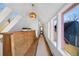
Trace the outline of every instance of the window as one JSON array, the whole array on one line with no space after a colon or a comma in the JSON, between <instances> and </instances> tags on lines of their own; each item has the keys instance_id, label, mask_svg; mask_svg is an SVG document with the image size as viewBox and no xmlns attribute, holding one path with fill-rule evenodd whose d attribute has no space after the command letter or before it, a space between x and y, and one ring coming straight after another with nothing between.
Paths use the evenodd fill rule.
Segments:
<instances>
[{"instance_id":1,"label":"window","mask_svg":"<svg viewBox=\"0 0 79 59\"><path fill-rule=\"evenodd\" d=\"M6 6L2 3L0 3L0 13Z\"/></svg>"},{"instance_id":2,"label":"window","mask_svg":"<svg viewBox=\"0 0 79 59\"><path fill-rule=\"evenodd\" d=\"M7 17L8 22L10 23L18 14L19 13L13 12Z\"/></svg>"},{"instance_id":3,"label":"window","mask_svg":"<svg viewBox=\"0 0 79 59\"><path fill-rule=\"evenodd\" d=\"M48 22L48 37L52 44L53 43L56 47L57 41L57 17L53 17L51 20L51 21Z\"/></svg>"},{"instance_id":4,"label":"window","mask_svg":"<svg viewBox=\"0 0 79 59\"><path fill-rule=\"evenodd\" d=\"M71 55L79 55L79 5L75 6L75 7L64 14L64 38L65 44L64 49Z\"/></svg>"},{"instance_id":5,"label":"window","mask_svg":"<svg viewBox=\"0 0 79 59\"><path fill-rule=\"evenodd\" d=\"M53 17L50 22L50 39L52 43L56 46L57 42L57 17Z\"/></svg>"},{"instance_id":6,"label":"window","mask_svg":"<svg viewBox=\"0 0 79 59\"><path fill-rule=\"evenodd\" d=\"M48 22L48 39L51 39L51 34L50 36L51 32L51 22Z\"/></svg>"},{"instance_id":7,"label":"window","mask_svg":"<svg viewBox=\"0 0 79 59\"><path fill-rule=\"evenodd\" d=\"M57 44L57 19L55 19L54 22L54 40Z\"/></svg>"},{"instance_id":8,"label":"window","mask_svg":"<svg viewBox=\"0 0 79 59\"><path fill-rule=\"evenodd\" d=\"M3 23L0 24L0 32L8 26L6 25L10 25L9 24L18 14L14 12L10 14Z\"/></svg>"},{"instance_id":9,"label":"window","mask_svg":"<svg viewBox=\"0 0 79 59\"><path fill-rule=\"evenodd\" d=\"M5 21L4 22L0 24L0 32L3 31L4 27L5 29L9 23Z\"/></svg>"}]
</instances>

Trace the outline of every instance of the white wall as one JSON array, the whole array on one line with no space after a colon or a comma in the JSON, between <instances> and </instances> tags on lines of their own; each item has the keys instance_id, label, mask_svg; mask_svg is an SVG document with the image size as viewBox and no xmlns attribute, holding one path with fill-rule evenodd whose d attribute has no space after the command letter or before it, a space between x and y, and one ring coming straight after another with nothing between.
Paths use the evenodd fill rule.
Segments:
<instances>
[{"instance_id":1,"label":"white wall","mask_svg":"<svg viewBox=\"0 0 79 59\"><path fill-rule=\"evenodd\" d=\"M9 32L21 31L22 31L23 26L24 27L28 27L24 25L26 24L25 23L28 25L26 21L25 20L21 18L21 20L20 20L11 28Z\"/></svg>"},{"instance_id":2,"label":"white wall","mask_svg":"<svg viewBox=\"0 0 79 59\"><path fill-rule=\"evenodd\" d=\"M57 48L51 41L48 37L48 34L46 29L48 29L48 28L45 24L44 30L45 28L44 32L46 39L47 42L52 53L53 54L56 56L62 56L63 55Z\"/></svg>"},{"instance_id":3,"label":"white wall","mask_svg":"<svg viewBox=\"0 0 79 59\"><path fill-rule=\"evenodd\" d=\"M67 4L65 3L41 3L37 4L39 3L35 3L34 2L35 6L34 10L37 12L37 16L39 16L40 20L44 23L48 22L51 18L53 16L63 7ZM31 10L32 12L32 8L31 3L17 3L19 4L15 3L6 3L5 5L9 7L13 10L17 12L21 15L25 17L25 19L27 15ZM19 6L20 6L20 7L19 8ZM17 9L17 7L18 7L18 8Z\"/></svg>"},{"instance_id":4,"label":"white wall","mask_svg":"<svg viewBox=\"0 0 79 59\"><path fill-rule=\"evenodd\" d=\"M39 28L38 20L35 21L33 21L31 22L29 27L30 27L35 30L36 30L36 36L38 37L39 32L38 34Z\"/></svg>"},{"instance_id":5,"label":"white wall","mask_svg":"<svg viewBox=\"0 0 79 59\"><path fill-rule=\"evenodd\" d=\"M33 29L36 30L36 36L38 37L39 32L38 34L39 27L37 19L36 21L29 21L26 19L23 18L15 24L16 25L12 27L9 32L20 31L22 31L23 26L24 27L28 27Z\"/></svg>"}]
</instances>

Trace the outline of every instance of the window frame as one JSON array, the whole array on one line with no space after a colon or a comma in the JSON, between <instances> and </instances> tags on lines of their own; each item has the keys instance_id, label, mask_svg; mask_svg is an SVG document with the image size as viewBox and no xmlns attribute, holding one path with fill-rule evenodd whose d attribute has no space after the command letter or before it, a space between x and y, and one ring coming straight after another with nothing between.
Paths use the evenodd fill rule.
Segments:
<instances>
[{"instance_id":1,"label":"window frame","mask_svg":"<svg viewBox=\"0 0 79 59\"><path fill-rule=\"evenodd\" d=\"M58 33L58 50L64 55L71 55L65 51L66 50L62 48L64 48L65 41L64 43L64 16L63 15L67 12L71 10L76 6L79 4L77 3L71 3L73 4L69 4L63 9L58 13L58 23L61 23L60 25L58 24L58 31L57 29ZM60 26L61 28L61 30L59 30Z\"/></svg>"}]
</instances>

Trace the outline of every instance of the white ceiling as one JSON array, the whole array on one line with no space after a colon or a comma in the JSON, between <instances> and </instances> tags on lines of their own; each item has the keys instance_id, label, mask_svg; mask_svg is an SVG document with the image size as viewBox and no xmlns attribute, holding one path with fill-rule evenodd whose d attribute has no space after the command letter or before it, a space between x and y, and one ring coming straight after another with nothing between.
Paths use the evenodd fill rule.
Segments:
<instances>
[{"instance_id":1,"label":"white ceiling","mask_svg":"<svg viewBox=\"0 0 79 59\"><path fill-rule=\"evenodd\" d=\"M38 3L40 4L35 3L34 11L35 10L37 12L39 19L40 20L44 23L48 22L48 20L52 19L50 18L56 15L58 11L59 12L65 5L68 5L65 3ZM26 17L28 13L28 12L32 10L32 6L31 5L33 4L29 3L6 3L6 5L12 9L12 10L17 12L23 16L27 19Z\"/></svg>"}]
</instances>

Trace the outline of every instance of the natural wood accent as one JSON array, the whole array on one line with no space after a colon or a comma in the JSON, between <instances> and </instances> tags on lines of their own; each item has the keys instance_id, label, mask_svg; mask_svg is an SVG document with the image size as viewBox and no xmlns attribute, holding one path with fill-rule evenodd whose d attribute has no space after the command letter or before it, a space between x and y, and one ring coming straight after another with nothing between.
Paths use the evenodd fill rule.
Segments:
<instances>
[{"instance_id":1,"label":"natural wood accent","mask_svg":"<svg viewBox=\"0 0 79 59\"><path fill-rule=\"evenodd\" d=\"M36 56L37 48L39 47L37 47L39 44L39 40L41 44L42 41L44 41L43 43L45 43L45 45L46 51L47 49L48 56L52 56L51 52L46 42L45 41L45 39L43 35L40 35L38 39L36 39L29 49L25 54L25 56ZM40 51L41 53L41 50Z\"/></svg>"},{"instance_id":2,"label":"natural wood accent","mask_svg":"<svg viewBox=\"0 0 79 59\"><path fill-rule=\"evenodd\" d=\"M16 55L21 56L19 55L23 56L28 50L34 41L35 41L36 37L35 31L22 31L24 32L19 32L7 33L3 33L3 44L4 42L3 47L3 54L4 56L7 55L5 56L10 55Z\"/></svg>"},{"instance_id":3,"label":"natural wood accent","mask_svg":"<svg viewBox=\"0 0 79 59\"><path fill-rule=\"evenodd\" d=\"M11 37L10 39L10 34L6 33L4 33L3 42L3 55L6 56L7 55L8 56L12 55L11 50L11 41L10 43L11 39L10 41Z\"/></svg>"},{"instance_id":4,"label":"natural wood accent","mask_svg":"<svg viewBox=\"0 0 79 59\"><path fill-rule=\"evenodd\" d=\"M70 55L75 56L79 56L79 48L76 47L70 44L65 44L64 48Z\"/></svg>"},{"instance_id":5,"label":"natural wood accent","mask_svg":"<svg viewBox=\"0 0 79 59\"><path fill-rule=\"evenodd\" d=\"M38 39L36 39L29 49L25 54L25 56L35 56L36 54L38 42Z\"/></svg>"},{"instance_id":6,"label":"natural wood accent","mask_svg":"<svg viewBox=\"0 0 79 59\"><path fill-rule=\"evenodd\" d=\"M13 56L18 56L16 55L21 56L35 56L37 51L38 41L41 39L45 42L45 46L49 56L52 56L52 54L48 45L46 41L44 36L42 34L42 38L40 34L40 36L37 40L35 34L35 31L25 31L23 32L19 32L7 33L3 33L3 44L4 42L3 47L3 54L4 56L8 56L12 55ZM44 39L45 40L43 40L43 39ZM8 49L7 50L7 48L8 48Z\"/></svg>"}]
</instances>

